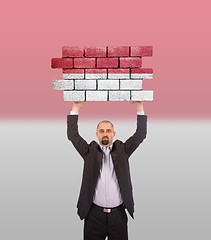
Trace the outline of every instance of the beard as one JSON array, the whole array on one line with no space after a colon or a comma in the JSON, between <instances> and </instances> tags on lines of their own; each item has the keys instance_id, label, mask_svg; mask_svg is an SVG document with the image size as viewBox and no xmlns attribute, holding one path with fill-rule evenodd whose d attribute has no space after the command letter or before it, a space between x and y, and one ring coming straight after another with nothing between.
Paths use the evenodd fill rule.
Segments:
<instances>
[{"instance_id":1,"label":"beard","mask_svg":"<svg viewBox=\"0 0 211 240\"><path fill-rule=\"evenodd\" d=\"M109 140L106 138L104 139L102 139L102 144L104 145L108 145L109 144Z\"/></svg>"}]
</instances>

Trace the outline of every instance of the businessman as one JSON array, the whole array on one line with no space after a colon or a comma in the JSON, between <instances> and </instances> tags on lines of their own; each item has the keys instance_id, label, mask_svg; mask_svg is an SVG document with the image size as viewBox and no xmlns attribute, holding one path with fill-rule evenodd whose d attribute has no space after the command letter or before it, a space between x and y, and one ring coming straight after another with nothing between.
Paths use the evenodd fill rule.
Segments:
<instances>
[{"instance_id":1,"label":"businessman","mask_svg":"<svg viewBox=\"0 0 211 240\"><path fill-rule=\"evenodd\" d=\"M125 208L133 219L134 207L134 203L132 191L132 185L130 175L129 158L139 145L146 137L147 131L147 117L144 113L143 102L131 101L129 102L137 108L137 127L135 133L123 143L122 141L118 140L113 141L115 133L113 124L107 120L101 121L97 126L96 135L100 143L93 141L89 144L81 137L78 131L78 115L80 107L87 103L85 101L81 102L74 102L70 115L67 115L67 134L68 138L72 143L83 159L84 163L83 175L79 197L77 205L79 215L81 220L84 219L84 240L104 240L108 236L109 240L128 240L128 220Z\"/></svg>"}]
</instances>

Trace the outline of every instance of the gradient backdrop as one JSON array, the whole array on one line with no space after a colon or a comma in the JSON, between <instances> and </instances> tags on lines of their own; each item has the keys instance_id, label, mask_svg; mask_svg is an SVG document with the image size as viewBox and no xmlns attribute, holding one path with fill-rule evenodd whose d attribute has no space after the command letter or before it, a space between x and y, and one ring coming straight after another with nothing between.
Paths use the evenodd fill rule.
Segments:
<instances>
[{"instance_id":1,"label":"gradient backdrop","mask_svg":"<svg viewBox=\"0 0 211 240\"><path fill-rule=\"evenodd\" d=\"M21 0L2 3L0 13L1 26L0 49L1 82L0 89L0 139L1 143L0 160L0 219L1 223L0 240L31 240L82 239L82 223L76 214L76 204L80 185L83 163L66 137L66 116L71 109L72 103L63 101L62 91L52 91L52 80L62 79L62 71L50 68L51 57L61 57L61 46L152 45L154 49L153 57L143 58L143 67L152 67L154 71L154 80L143 80L143 89L154 91L154 101L144 103L144 108L149 120L147 139L132 157L131 168L134 186L135 204L135 221L129 219L129 231L130 239L159 240L207 240L211 239L210 227L211 223L210 163L211 107L211 80L210 73L211 55L210 0L194 1L141 0L121 1L63 1L31 1ZM89 102L80 110L80 132L89 143L94 137L95 125L103 118L108 118L115 123L118 138L125 141L135 130L136 110L127 102Z\"/></svg>"}]
</instances>

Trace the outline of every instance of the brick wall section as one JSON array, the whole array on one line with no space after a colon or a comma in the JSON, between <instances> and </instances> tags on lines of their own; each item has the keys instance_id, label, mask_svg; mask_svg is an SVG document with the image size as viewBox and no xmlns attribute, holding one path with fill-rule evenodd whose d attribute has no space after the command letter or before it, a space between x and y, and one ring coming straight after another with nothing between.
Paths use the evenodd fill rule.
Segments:
<instances>
[{"instance_id":1,"label":"brick wall section","mask_svg":"<svg viewBox=\"0 0 211 240\"><path fill-rule=\"evenodd\" d=\"M80 47L66 46L62 48L62 58L52 58L51 63L51 68L58 68L62 69L63 75L63 80L53 80L53 90L63 90L63 96L65 101L127 101L131 100L136 101L153 101L153 91L146 91L142 90L142 83L143 79L153 79L153 69L142 67L142 63L143 57L151 57L153 53L153 49L152 46L122 46L112 47L108 46L104 47Z\"/></svg>"}]
</instances>

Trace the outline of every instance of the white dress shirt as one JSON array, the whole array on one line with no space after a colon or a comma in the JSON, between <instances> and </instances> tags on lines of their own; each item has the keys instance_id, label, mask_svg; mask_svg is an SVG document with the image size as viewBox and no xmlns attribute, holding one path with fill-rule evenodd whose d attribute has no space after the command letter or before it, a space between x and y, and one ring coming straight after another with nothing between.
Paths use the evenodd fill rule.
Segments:
<instances>
[{"instance_id":1,"label":"white dress shirt","mask_svg":"<svg viewBox=\"0 0 211 240\"><path fill-rule=\"evenodd\" d=\"M100 145L101 148L103 152L102 167L101 165L100 173L95 190L93 201L96 205L103 207L109 208L116 207L123 203L123 202L120 191L118 182L114 168L113 162L112 159L110 152L112 148L112 145L108 147L107 147Z\"/></svg>"}]
</instances>

